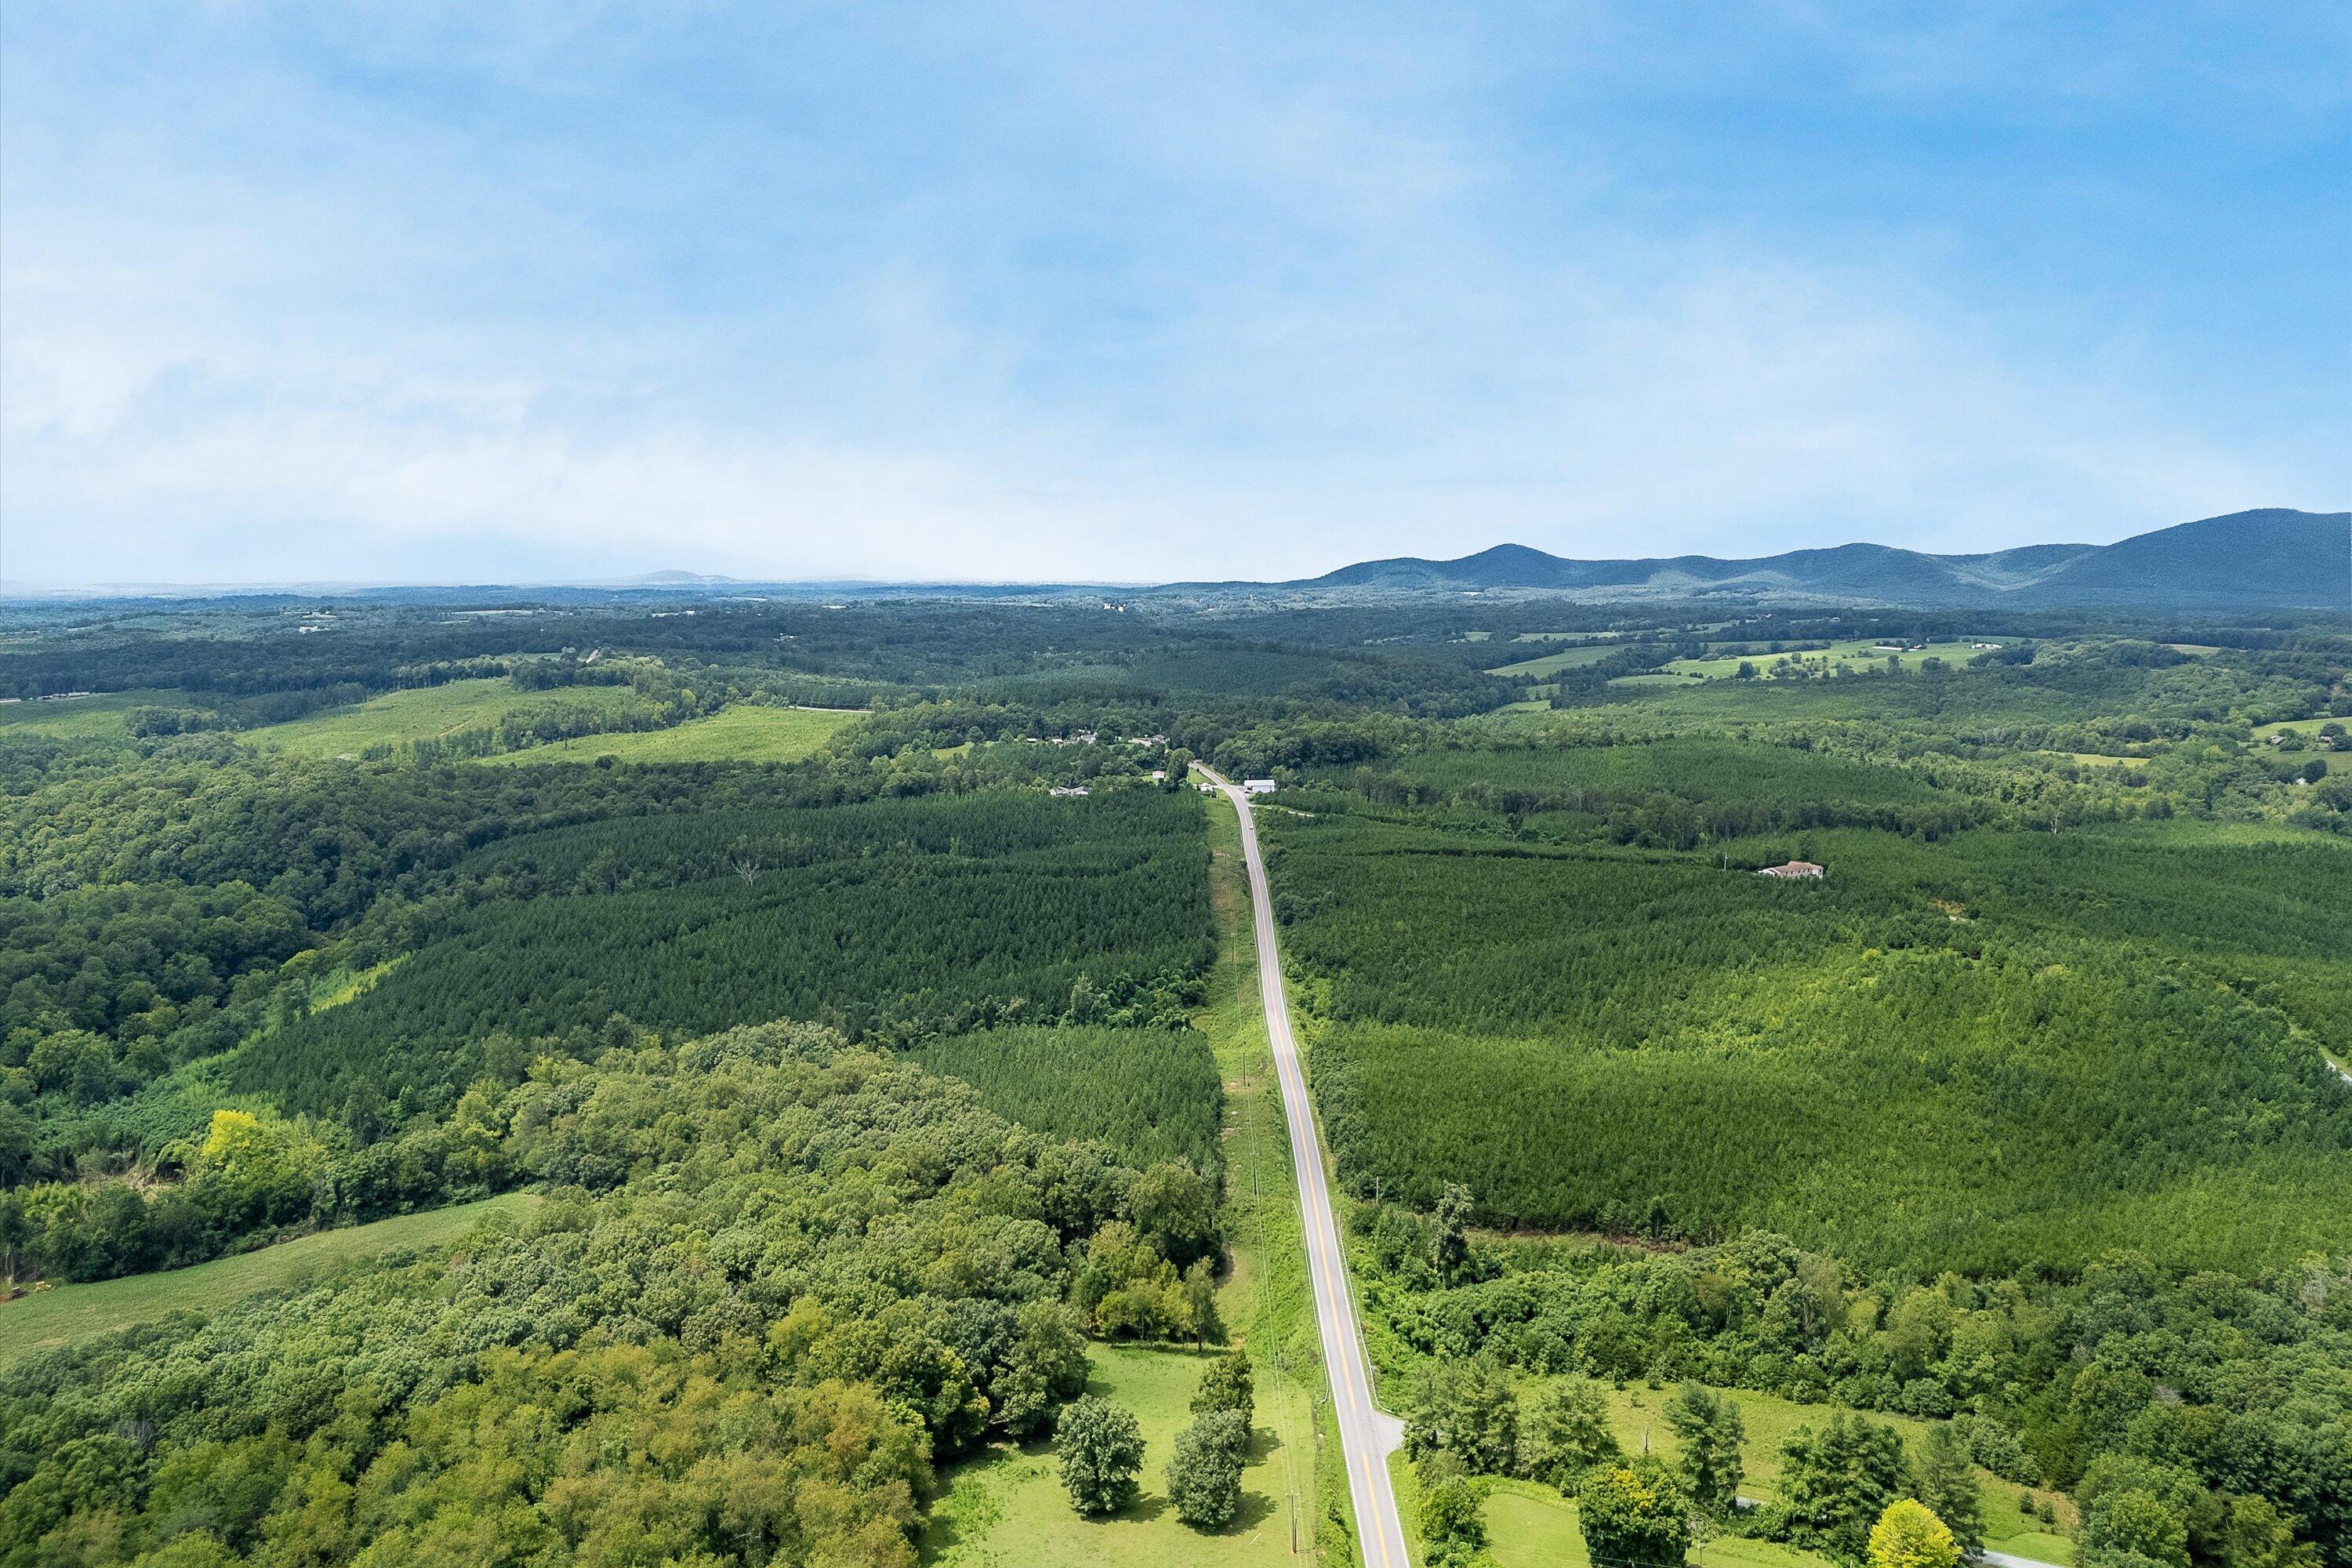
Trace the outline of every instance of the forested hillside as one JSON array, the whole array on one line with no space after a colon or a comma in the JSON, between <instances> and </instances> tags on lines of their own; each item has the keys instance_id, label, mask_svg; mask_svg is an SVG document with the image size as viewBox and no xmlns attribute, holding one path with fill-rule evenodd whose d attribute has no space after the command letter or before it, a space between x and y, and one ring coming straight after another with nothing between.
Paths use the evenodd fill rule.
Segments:
<instances>
[{"instance_id":1,"label":"forested hillside","mask_svg":"<svg viewBox=\"0 0 2352 1568\"><path fill-rule=\"evenodd\" d=\"M1327 1500L1344 1489L1294 1354L1312 1343L1294 1227L1262 1185L1285 1162L1243 1019L1245 928L1213 921L1209 811L1184 777L1192 758L1279 786L1256 810L1378 1356L1442 1515L1485 1470L1560 1510L1593 1397L1561 1380L1677 1381L1937 1423L2004 1483L2070 1489L2091 1568L2344 1568L2344 1259L2352 1253L2352 928L2351 643L2334 626L1772 611L1732 620L1541 602L1332 607L729 604L121 605L37 615L1 652L0 803L0 1294L147 1272L506 1192L528 1220L0 1372L0 1563L587 1561L904 1563L937 1472L994 1441L947 1529L977 1521L1098 1339L1213 1342L1224 1300L1269 1331L1256 1359ZM1860 1550L1769 1510L1707 1527L1777 1535L1788 1568ZM1220 1275L1239 1214L1264 1268ZM1341 1510L1309 1521L1308 1546L1351 1539ZM1753 874L1795 857L1827 868L1819 880Z\"/></svg>"},{"instance_id":2,"label":"forested hillside","mask_svg":"<svg viewBox=\"0 0 2352 1568\"><path fill-rule=\"evenodd\" d=\"M1034 1433L1086 1382L1080 1320L1062 1300L1086 1241L1102 1226L1152 1222L1134 1203L1139 1176L1097 1150L1038 1139L981 1109L970 1089L809 1027L770 1026L554 1067L504 1097L480 1126L480 1148L551 1187L527 1223L481 1230L447 1254L351 1268L194 1322L146 1328L0 1371L0 1563L21 1565L217 1562L906 1563L940 1463L996 1432ZM1167 1241L1181 1262L1196 1238Z\"/></svg>"}]
</instances>

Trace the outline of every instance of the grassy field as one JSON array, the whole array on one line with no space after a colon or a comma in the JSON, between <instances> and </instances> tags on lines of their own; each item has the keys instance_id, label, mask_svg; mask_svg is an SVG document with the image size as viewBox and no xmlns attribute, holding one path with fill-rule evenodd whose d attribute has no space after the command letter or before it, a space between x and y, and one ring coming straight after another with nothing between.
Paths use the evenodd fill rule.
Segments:
<instances>
[{"instance_id":1,"label":"grassy field","mask_svg":"<svg viewBox=\"0 0 2352 1568\"><path fill-rule=\"evenodd\" d=\"M1769 679L1771 667L1784 658L1801 658L1815 675L1826 669L1839 674L1854 673L1865 668L1883 668L1888 655L1868 639L1834 642L1826 648L1780 655L1758 653L1674 661L1664 668L1675 673L1707 679L1732 679L1742 662L1753 665L1759 679ZM1953 666L1961 666L1982 651L1972 647L1975 641L1994 639L1967 639L1930 643L1918 649L1901 652L1900 657L1904 668L1916 670L1924 659L1936 657Z\"/></svg>"},{"instance_id":2,"label":"grassy field","mask_svg":"<svg viewBox=\"0 0 2352 1568\"><path fill-rule=\"evenodd\" d=\"M1548 1486L1522 1480L1490 1478L1484 1508L1496 1568L1590 1568L1574 1502ZM2046 1527L2021 1518L2016 1502L2021 1489L1980 1470L1988 1548L2058 1565L2072 1563L2073 1507L2062 1494L2034 1490L2032 1496L2054 1502L2059 1522ZM1827 1407L1804 1405L1738 1390L1730 1394L1741 1406L1747 1431L1745 1495L1769 1500L1778 1486L1781 1447L1799 1426L1826 1420ZM1612 1424L1629 1453L1648 1449L1672 1458L1680 1445L1658 1415L1667 1391L1634 1388L1610 1393ZM1689 1560L1700 1568L1825 1568L1826 1558L1770 1542L1720 1536L1699 1544ZM1416 1538L1412 1470L1399 1454L1391 1463L1410 1534ZM1914 1445L1933 1423L1896 1416L1886 1418Z\"/></svg>"},{"instance_id":3,"label":"grassy field","mask_svg":"<svg viewBox=\"0 0 2352 1568\"><path fill-rule=\"evenodd\" d=\"M2311 718L2303 720L2284 721L2257 726L2252 732L2256 741L2265 741L2273 734L2296 733L2308 738L2315 737L2323 727L2330 723L2341 724L2348 731L2352 731L2352 719Z\"/></svg>"},{"instance_id":4,"label":"grassy field","mask_svg":"<svg viewBox=\"0 0 2352 1568\"><path fill-rule=\"evenodd\" d=\"M524 1210L538 1201L534 1194L515 1193L474 1203L329 1231L189 1268L40 1290L0 1305L0 1364L89 1337L160 1319L179 1310L212 1310L251 1294L292 1283L316 1268L401 1248L422 1249L448 1243L485 1217Z\"/></svg>"},{"instance_id":5,"label":"grassy field","mask_svg":"<svg viewBox=\"0 0 2352 1568\"><path fill-rule=\"evenodd\" d=\"M1318 1481L1339 1488L1338 1447L1327 1430L1318 1442L1316 1395L1322 1384L1288 1151L1261 1015L1236 824L1222 806L1211 812L1212 889L1221 940L1207 1006L1194 1022L1209 1037L1224 1083L1232 1268L1219 1293L1220 1311L1255 1364L1257 1442L1244 1479L1243 1515L1223 1531L1203 1534L1178 1522L1166 1501L1163 1474L1176 1432L1191 1421L1188 1406L1202 1362L1189 1352L1139 1346L1095 1345L1093 1392L1137 1413L1149 1447L1137 1505L1111 1520L1089 1521L1076 1515L1062 1489L1051 1445L1001 1446L950 1470L923 1544L922 1560L941 1568L1054 1568L1085 1563L1119 1568L1353 1563L1320 1516Z\"/></svg>"},{"instance_id":6,"label":"grassy field","mask_svg":"<svg viewBox=\"0 0 2352 1568\"><path fill-rule=\"evenodd\" d=\"M2100 753L2044 751L2036 754L2063 758L2080 766L2126 766L2147 760L2143 758Z\"/></svg>"},{"instance_id":7,"label":"grassy field","mask_svg":"<svg viewBox=\"0 0 2352 1568\"><path fill-rule=\"evenodd\" d=\"M1165 1494L1164 1474L1177 1432L1190 1422L1189 1401L1208 1358L1185 1350L1130 1345L1095 1345L1089 1392L1136 1414L1146 1438L1146 1457L1136 1503L1108 1518L1088 1519L1076 1514L1064 1491L1051 1442L1001 1446L949 1471L947 1491L934 1507L920 1560L942 1568L1066 1568L1099 1564L1130 1568L1202 1568L1295 1563L1286 1495L1288 1474L1299 1463L1261 1414L1250 1464L1244 1473L1242 1510L1232 1523L1215 1532L1192 1530L1178 1521Z\"/></svg>"},{"instance_id":8,"label":"grassy field","mask_svg":"<svg viewBox=\"0 0 2352 1568\"><path fill-rule=\"evenodd\" d=\"M444 737L464 731L491 728L509 714L552 707L585 707L619 713L640 700L628 687L588 686L523 691L502 678L451 681L439 686L394 691L356 705L322 711L290 722L262 727L246 733L248 740L298 755L315 757L359 756L370 748Z\"/></svg>"},{"instance_id":9,"label":"grassy field","mask_svg":"<svg viewBox=\"0 0 2352 1568\"><path fill-rule=\"evenodd\" d=\"M183 693L168 690L131 690L52 700L28 700L0 704L0 731L20 735L38 735L62 740L85 739L125 735L128 712L136 707L183 702Z\"/></svg>"},{"instance_id":10,"label":"grassy field","mask_svg":"<svg viewBox=\"0 0 2352 1568\"><path fill-rule=\"evenodd\" d=\"M1565 669L1596 663L1619 650L1607 643L1594 646L1579 646L1501 667L1487 672L1501 677L1528 676L1541 679Z\"/></svg>"},{"instance_id":11,"label":"grassy field","mask_svg":"<svg viewBox=\"0 0 2352 1568\"><path fill-rule=\"evenodd\" d=\"M1742 1410L1747 1436L1742 1453L1747 1472L1743 1494L1769 1500L1777 1490L1781 1466L1781 1448L1799 1427L1825 1423L1832 1408L1823 1405L1806 1405L1743 1389L1729 1394ZM2026 1538L2017 1503L2021 1490L2053 1504L2060 1530L2071 1529L2074 1517L2071 1504L2062 1493L2019 1487L1979 1468L1976 1477L1984 1492L1988 1543L1996 1549L2037 1557L2042 1553L2011 1542ZM1612 1422L1623 1445L1637 1452L1646 1444L1653 1451L1670 1456L1679 1451L1679 1440L1658 1414L1670 1392L1635 1387L1610 1392ZM1868 1419L1895 1426L1915 1451L1936 1422L1900 1415L1871 1414ZM2072 1560L2062 1556L2043 1559L2059 1563Z\"/></svg>"},{"instance_id":12,"label":"grassy field","mask_svg":"<svg viewBox=\"0 0 2352 1568\"><path fill-rule=\"evenodd\" d=\"M738 703L712 715L663 730L587 736L480 759L491 764L589 763L604 755L628 763L791 762L815 752L835 731L864 715L864 710L765 707Z\"/></svg>"}]
</instances>

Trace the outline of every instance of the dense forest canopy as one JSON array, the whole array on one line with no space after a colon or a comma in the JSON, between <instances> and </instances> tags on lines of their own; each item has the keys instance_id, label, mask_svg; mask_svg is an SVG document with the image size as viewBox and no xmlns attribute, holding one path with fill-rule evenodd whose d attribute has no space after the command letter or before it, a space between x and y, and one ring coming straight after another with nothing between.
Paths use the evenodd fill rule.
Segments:
<instances>
[{"instance_id":1,"label":"dense forest canopy","mask_svg":"<svg viewBox=\"0 0 2352 1568\"><path fill-rule=\"evenodd\" d=\"M1681 1381L1952 1426L1982 1471L2073 1490L2088 1568L2343 1568L2352 1171L2352 628L2316 616L2258 625L2043 613L1675 610L1512 599L1243 606L1213 595L825 602L581 592L41 606L0 638L0 1269L13 1289L140 1274L502 1192L533 1206L450 1247L341 1266L297 1288L0 1368L0 1562L615 1561L907 1562L945 1466L986 1442L1037 1434L1082 1384L1089 1339L1214 1340L1231 1108L1200 1016L1220 960L1197 761L1279 785L1256 812L1375 1342L1428 1435L1473 1405L1557 1426L1559 1379ZM1474 1459L1573 1489L1568 1470L1487 1443ZM1820 880L1755 876L1790 858L1825 866Z\"/></svg>"}]
</instances>

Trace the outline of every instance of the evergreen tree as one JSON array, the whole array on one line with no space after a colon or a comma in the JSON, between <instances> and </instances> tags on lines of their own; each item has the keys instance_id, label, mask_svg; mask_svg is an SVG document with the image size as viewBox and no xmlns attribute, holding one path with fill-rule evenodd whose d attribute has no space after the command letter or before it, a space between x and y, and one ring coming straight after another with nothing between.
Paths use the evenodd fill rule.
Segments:
<instances>
[{"instance_id":1,"label":"evergreen tree","mask_svg":"<svg viewBox=\"0 0 2352 1568\"><path fill-rule=\"evenodd\" d=\"M1743 1472L1744 1422L1738 1403L1694 1383L1685 1383L1664 1405L1664 1418L1682 1440L1681 1473L1697 1508L1713 1515L1727 1515L1735 1510Z\"/></svg>"},{"instance_id":2,"label":"evergreen tree","mask_svg":"<svg viewBox=\"0 0 2352 1568\"><path fill-rule=\"evenodd\" d=\"M1947 1423L1931 1426L1921 1447L1915 1472L1915 1495L1948 1530L1964 1555L1973 1556L1984 1548L1981 1489L1975 1478L1973 1460L1963 1437Z\"/></svg>"},{"instance_id":3,"label":"evergreen tree","mask_svg":"<svg viewBox=\"0 0 2352 1568\"><path fill-rule=\"evenodd\" d=\"M1414 1403L1406 1418L1405 1445L1415 1458L1433 1448L1454 1452L1473 1471L1490 1474L1511 1474L1517 1458L1517 1403L1511 1378L1499 1363L1488 1355L1466 1362L1441 1363L1425 1371L1416 1389Z\"/></svg>"},{"instance_id":4,"label":"evergreen tree","mask_svg":"<svg viewBox=\"0 0 2352 1568\"><path fill-rule=\"evenodd\" d=\"M1622 1450L1611 1428L1606 1398L1598 1386L1581 1378L1559 1381L1544 1387L1527 1403L1518 1425L1518 1473L1566 1491L1572 1490L1585 1473L1596 1465L1616 1461Z\"/></svg>"},{"instance_id":5,"label":"evergreen tree","mask_svg":"<svg viewBox=\"0 0 2352 1568\"><path fill-rule=\"evenodd\" d=\"M1785 1444L1780 1495L1766 1522L1773 1537L1854 1564L1864 1561L1870 1530L1890 1503L1907 1493L1909 1479L1901 1438L1894 1427L1836 1411L1819 1432L1803 1426Z\"/></svg>"}]
</instances>

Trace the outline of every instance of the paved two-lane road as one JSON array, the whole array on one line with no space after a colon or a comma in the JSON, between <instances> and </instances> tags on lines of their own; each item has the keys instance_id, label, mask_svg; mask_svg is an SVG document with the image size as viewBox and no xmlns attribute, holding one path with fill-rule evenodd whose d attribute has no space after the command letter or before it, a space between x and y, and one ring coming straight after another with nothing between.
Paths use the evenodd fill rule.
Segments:
<instances>
[{"instance_id":1,"label":"paved two-lane road","mask_svg":"<svg viewBox=\"0 0 2352 1568\"><path fill-rule=\"evenodd\" d=\"M1372 1387L1328 1185L1317 1126L1290 1024L1266 877L1246 795L1229 782L1203 768L1237 812L1254 910L1262 997L1286 1119L1300 1198L1303 1229L1324 1357L1329 1373L1334 1408L1366 1568L1409 1568L1410 1561L1386 1460L1401 1439L1401 1424L1373 1404Z\"/></svg>"}]
</instances>

